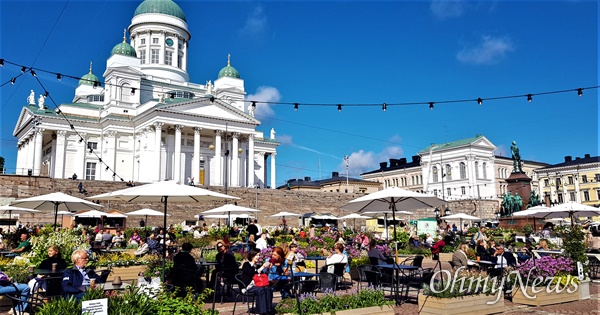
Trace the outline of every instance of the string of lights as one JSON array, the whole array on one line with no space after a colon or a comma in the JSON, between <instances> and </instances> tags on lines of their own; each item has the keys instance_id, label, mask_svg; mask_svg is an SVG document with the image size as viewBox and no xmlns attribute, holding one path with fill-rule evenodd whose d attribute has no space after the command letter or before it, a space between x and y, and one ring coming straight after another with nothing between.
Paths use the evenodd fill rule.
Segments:
<instances>
[{"instance_id":1,"label":"string of lights","mask_svg":"<svg viewBox=\"0 0 600 315\"><path fill-rule=\"evenodd\" d=\"M227 101L239 101L246 102L255 109L257 103L276 105L291 105L296 112L301 106L322 107L335 107L340 112L346 107L381 107L384 112L390 107L426 105L431 110L435 109L435 105L446 104L469 103L476 103L482 106L484 102L510 99L525 98L528 102L532 102L534 96L540 96L569 93L577 93L578 96L583 96L584 90L599 89L600 85L593 85L591 86L549 91L544 91L532 93L485 97L455 99L449 100L424 101L402 102L361 103L310 103L292 102L268 101L228 98ZM21 68L22 72L29 70L47 73L55 76L59 81L63 78L68 78L78 80L83 80L92 83L94 87L102 87L101 83L80 77L34 67L29 67L16 63L11 62L4 59L0 59L0 66L7 64L13 65ZM153 92L153 89L131 88L132 96L137 90ZM201 97L198 99L209 99L212 103L216 100L225 100L212 96L210 97ZM103 86L112 86L113 84L105 82ZM169 93L172 100L175 96L173 93Z\"/></svg>"}]
</instances>

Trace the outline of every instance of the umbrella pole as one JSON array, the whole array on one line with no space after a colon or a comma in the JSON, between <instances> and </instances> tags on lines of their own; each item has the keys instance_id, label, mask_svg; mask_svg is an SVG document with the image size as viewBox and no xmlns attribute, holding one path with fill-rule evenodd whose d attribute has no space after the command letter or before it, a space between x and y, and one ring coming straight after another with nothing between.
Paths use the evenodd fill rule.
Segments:
<instances>
[{"instance_id":1,"label":"umbrella pole","mask_svg":"<svg viewBox=\"0 0 600 315\"><path fill-rule=\"evenodd\" d=\"M397 265L398 263L398 248L396 238L396 224L393 224L393 229L394 233L393 238L395 245L395 259L394 264ZM399 302L399 281L398 277L394 277L394 285L396 288L396 304L400 303ZM392 217L394 222L395 222L395 214L396 208L394 199L392 196L391 200L392 212ZM387 214L385 214L386 222L387 224Z\"/></svg>"},{"instance_id":2,"label":"umbrella pole","mask_svg":"<svg viewBox=\"0 0 600 315\"><path fill-rule=\"evenodd\" d=\"M9 210L9 214L8 227L8 233L10 233L11 221L12 214L12 210Z\"/></svg>"},{"instance_id":3,"label":"umbrella pole","mask_svg":"<svg viewBox=\"0 0 600 315\"><path fill-rule=\"evenodd\" d=\"M162 268L162 273L161 277L163 278L161 280L164 284L165 278L165 274L166 254L167 248L166 244L167 224L167 202L168 196L164 196L164 212L163 221L164 225L163 226L165 233L165 237L163 240L164 244L163 242L164 249L163 247Z\"/></svg>"},{"instance_id":4,"label":"umbrella pole","mask_svg":"<svg viewBox=\"0 0 600 315\"><path fill-rule=\"evenodd\" d=\"M384 214L384 227L386 235L386 241L389 241L389 236L387 222L387 215L389 214L385 213ZM397 248L396 249L397 251Z\"/></svg>"},{"instance_id":5,"label":"umbrella pole","mask_svg":"<svg viewBox=\"0 0 600 315\"><path fill-rule=\"evenodd\" d=\"M57 227L57 223L58 209L58 203L54 203L55 207L55 216L53 231L55 231Z\"/></svg>"}]
</instances>

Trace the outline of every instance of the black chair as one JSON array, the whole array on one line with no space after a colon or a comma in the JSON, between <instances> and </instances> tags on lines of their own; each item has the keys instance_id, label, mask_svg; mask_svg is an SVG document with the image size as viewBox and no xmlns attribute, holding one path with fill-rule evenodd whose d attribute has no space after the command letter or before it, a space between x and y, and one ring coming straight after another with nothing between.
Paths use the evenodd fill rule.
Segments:
<instances>
[{"instance_id":1,"label":"black chair","mask_svg":"<svg viewBox=\"0 0 600 315\"><path fill-rule=\"evenodd\" d=\"M371 265L362 265L357 267L356 266L359 276L358 289L361 290L362 288L362 284L363 282L367 282L368 285L372 285L372 283L369 283L367 278L365 274L365 271L369 271L373 270Z\"/></svg>"},{"instance_id":2,"label":"black chair","mask_svg":"<svg viewBox=\"0 0 600 315\"><path fill-rule=\"evenodd\" d=\"M335 274L329 273L320 273L319 276L319 289L321 292L325 292L328 290L335 291L337 288L337 277Z\"/></svg>"},{"instance_id":3,"label":"black chair","mask_svg":"<svg viewBox=\"0 0 600 315\"><path fill-rule=\"evenodd\" d=\"M63 297L62 280L63 276L54 276L52 277L46 277L37 282L33 287L31 294L36 294L40 297L44 299L50 300L59 297Z\"/></svg>"},{"instance_id":4,"label":"black chair","mask_svg":"<svg viewBox=\"0 0 600 315\"><path fill-rule=\"evenodd\" d=\"M370 264L373 265L378 265L379 263L379 262L378 258L374 257L369 257Z\"/></svg>"},{"instance_id":5,"label":"black chair","mask_svg":"<svg viewBox=\"0 0 600 315\"><path fill-rule=\"evenodd\" d=\"M256 298L256 294L248 293L243 291L246 287L246 286L241 279L241 274L237 274L235 277L235 284L232 288L233 293L235 293L234 306L232 314L234 315L235 313L237 302L239 297L243 297L246 300L248 308L249 315L254 308Z\"/></svg>"},{"instance_id":6,"label":"black chair","mask_svg":"<svg viewBox=\"0 0 600 315\"><path fill-rule=\"evenodd\" d=\"M589 270L589 274L590 278L595 279L596 279L600 278L600 260L597 258L593 256L588 256L589 263L588 264Z\"/></svg>"},{"instance_id":7,"label":"black chair","mask_svg":"<svg viewBox=\"0 0 600 315\"><path fill-rule=\"evenodd\" d=\"M177 295L180 297L185 297L187 294L187 287L192 287L195 293L202 293L203 289L202 281L200 280L200 276L197 269L181 268L173 268L168 276L171 281L171 283L177 291Z\"/></svg>"},{"instance_id":8,"label":"black chair","mask_svg":"<svg viewBox=\"0 0 600 315\"><path fill-rule=\"evenodd\" d=\"M396 291L394 287L394 283L393 278L390 274L381 272L381 271L374 269L370 270L364 270L365 276L369 285L373 285L374 287L382 290L390 292L390 295L393 295Z\"/></svg>"},{"instance_id":9,"label":"black chair","mask_svg":"<svg viewBox=\"0 0 600 315\"><path fill-rule=\"evenodd\" d=\"M106 283L108 277L112 271L111 269L105 269L107 270L102 270L99 276L100 278L100 283Z\"/></svg>"},{"instance_id":10,"label":"black chair","mask_svg":"<svg viewBox=\"0 0 600 315\"><path fill-rule=\"evenodd\" d=\"M348 285L345 281L344 276L345 271L346 263L336 263L332 265L334 266L334 271L333 273L337 276L337 284L338 286L342 286L342 284L347 291ZM352 286L351 282L350 284L350 288Z\"/></svg>"},{"instance_id":11,"label":"black chair","mask_svg":"<svg viewBox=\"0 0 600 315\"><path fill-rule=\"evenodd\" d=\"M5 295L11 300L13 314L18 315L24 315L25 313L34 314L45 304L44 300L34 296L34 294L26 294L26 295L19 293L10 293ZM18 305L24 301L27 301L27 309L21 310L19 309Z\"/></svg>"}]
</instances>

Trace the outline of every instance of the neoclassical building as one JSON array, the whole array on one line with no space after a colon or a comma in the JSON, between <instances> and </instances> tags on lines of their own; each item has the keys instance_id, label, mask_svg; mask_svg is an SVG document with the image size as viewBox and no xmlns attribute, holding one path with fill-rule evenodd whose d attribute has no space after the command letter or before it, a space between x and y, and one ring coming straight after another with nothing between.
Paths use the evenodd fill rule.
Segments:
<instances>
[{"instance_id":1,"label":"neoclassical building","mask_svg":"<svg viewBox=\"0 0 600 315\"><path fill-rule=\"evenodd\" d=\"M195 184L240 187L275 187L277 142L272 129L269 138L256 128L262 123L254 117L255 104L245 102L244 82L228 57L227 65L219 72L216 80L201 84L189 82L188 67L188 44L191 38L185 15L179 6L171 0L145 0L136 8L128 30L129 44L126 37L111 50L103 76L104 83L94 74L91 62L89 72L81 78L72 102L60 104L57 109L48 109L42 96L36 102L34 90L21 112L13 133L18 139L17 173L64 178L77 174L78 178L88 180L120 180L142 182L165 180L187 182L188 178L194 178Z\"/></svg>"}]
</instances>

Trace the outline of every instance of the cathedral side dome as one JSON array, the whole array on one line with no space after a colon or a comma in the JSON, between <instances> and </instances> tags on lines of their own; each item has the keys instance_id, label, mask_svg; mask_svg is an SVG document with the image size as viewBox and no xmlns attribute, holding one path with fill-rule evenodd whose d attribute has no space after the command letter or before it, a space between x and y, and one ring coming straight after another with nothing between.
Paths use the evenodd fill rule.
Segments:
<instances>
[{"instance_id":1,"label":"cathedral side dome","mask_svg":"<svg viewBox=\"0 0 600 315\"><path fill-rule=\"evenodd\" d=\"M169 15L176 17L184 21L186 21L185 15L180 7L176 3L171 0L145 0L135 9L134 16L142 14L151 13L155 13Z\"/></svg>"},{"instance_id":2,"label":"cathedral side dome","mask_svg":"<svg viewBox=\"0 0 600 315\"><path fill-rule=\"evenodd\" d=\"M100 85L100 81L98 77L92 73L92 64L90 61L90 68L89 73L82 76L80 80L79 81L78 86L83 85L88 85L92 86L96 85Z\"/></svg>"},{"instance_id":3,"label":"cathedral side dome","mask_svg":"<svg viewBox=\"0 0 600 315\"><path fill-rule=\"evenodd\" d=\"M115 45L111 51L111 56L115 54L129 56L138 58L135 50L131 45L127 43L125 38L123 38L123 42L116 45Z\"/></svg>"},{"instance_id":4,"label":"cathedral side dome","mask_svg":"<svg viewBox=\"0 0 600 315\"><path fill-rule=\"evenodd\" d=\"M232 56L228 55L228 61L227 66L221 69L218 75L218 78L224 77L240 78L240 74L239 73L235 68L231 66L230 57Z\"/></svg>"}]
</instances>

